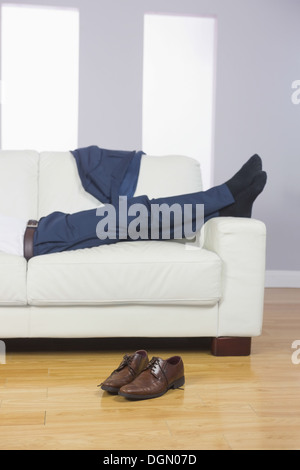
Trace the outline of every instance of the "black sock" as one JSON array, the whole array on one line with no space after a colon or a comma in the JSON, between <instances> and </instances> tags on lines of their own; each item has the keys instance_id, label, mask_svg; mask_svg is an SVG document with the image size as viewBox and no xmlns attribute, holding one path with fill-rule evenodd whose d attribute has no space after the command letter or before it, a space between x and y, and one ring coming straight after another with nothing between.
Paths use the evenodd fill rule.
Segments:
<instances>
[{"instance_id":1,"label":"black sock","mask_svg":"<svg viewBox=\"0 0 300 470\"><path fill-rule=\"evenodd\" d=\"M256 154L251 157L233 177L228 181L226 183L235 200L239 193L249 186L253 181L254 177L262 170L262 161L260 157Z\"/></svg>"},{"instance_id":2,"label":"black sock","mask_svg":"<svg viewBox=\"0 0 300 470\"><path fill-rule=\"evenodd\" d=\"M221 210L219 213L221 217L227 216L232 217L246 217L250 218L252 214L252 207L254 202L258 196L263 190L266 184L267 179L267 175L265 171L261 171L255 176L251 185L247 188L240 192L236 198L235 203Z\"/></svg>"}]
</instances>

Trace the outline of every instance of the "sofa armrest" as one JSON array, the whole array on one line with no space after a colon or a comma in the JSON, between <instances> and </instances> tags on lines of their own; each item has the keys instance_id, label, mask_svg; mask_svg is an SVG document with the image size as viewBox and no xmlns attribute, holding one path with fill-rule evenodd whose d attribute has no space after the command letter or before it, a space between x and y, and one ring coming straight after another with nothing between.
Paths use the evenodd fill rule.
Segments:
<instances>
[{"instance_id":1,"label":"sofa armrest","mask_svg":"<svg viewBox=\"0 0 300 470\"><path fill-rule=\"evenodd\" d=\"M222 297L219 306L218 336L237 336L246 337L259 336L262 330L264 299L266 244L266 227L264 223L255 219L223 217L210 219L203 227L203 245L205 249L215 252L221 259L223 264L222 281Z\"/></svg>"}]
</instances>

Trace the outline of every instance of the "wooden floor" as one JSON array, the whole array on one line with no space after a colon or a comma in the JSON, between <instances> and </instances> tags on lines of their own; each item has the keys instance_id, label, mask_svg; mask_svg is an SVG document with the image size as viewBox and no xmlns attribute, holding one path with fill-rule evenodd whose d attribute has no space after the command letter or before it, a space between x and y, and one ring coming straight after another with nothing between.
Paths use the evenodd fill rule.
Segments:
<instances>
[{"instance_id":1,"label":"wooden floor","mask_svg":"<svg viewBox=\"0 0 300 470\"><path fill-rule=\"evenodd\" d=\"M194 340L145 341L142 345L137 340L117 341L98 342L21 342L7 341L6 365L0 365L0 449L67 449L142 450L259 449L300 449L300 365L292 364L292 343L300 338L300 289L268 289L265 298L265 317L263 335L253 341L252 357L242 358L217 358L210 355L208 341L200 342L198 350ZM138 347L147 347L150 355L158 355L165 358L175 354L183 355L186 373L186 384L183 390L172 390L158 399L134 402L101 391L97 386L119 363L124 353L135 351Z\"/></svg>"}]
</instances>

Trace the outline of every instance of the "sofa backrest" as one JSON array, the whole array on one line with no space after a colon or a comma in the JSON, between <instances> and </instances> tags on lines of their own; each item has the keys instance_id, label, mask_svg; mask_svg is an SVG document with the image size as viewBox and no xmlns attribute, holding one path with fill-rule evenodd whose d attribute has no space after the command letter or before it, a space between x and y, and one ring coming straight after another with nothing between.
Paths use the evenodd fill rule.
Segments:
<instances>
[{"instance_id":1,"label":"sofa backrest","mask_svg":"<svg viewBox=\"0 0 300 470\"><path fill-rule=\"evenodd\" d=\"M26 219L37 218L38 214L38 181L39 153L32 151L0 151L0 213L7 215L11 215Z\"/></svg>"},{"instance_id":2,"label":"sofa backrest","mask_svg":"<svg viewBox=\"0 0 300 470\"><path fill-rule=\"evenodd\" d=\"M56 211L71 213L98 207L101 203L83 189L78 173L75 159L70 152L43 152L39 154L33 151L0 151L0 213L8 215L14 215L28 219L33 218L37 219L50 213ZM140 172L137 188L136 195L146 194L151 198L169 196L180 194L196 192L202 189L200 166L196 160L183 156L147 156L142 157Z\"/></svg>"},{"instance_id":3,"label":"sofa backrest","mask_svg":"<svg viewBox=\"0 0 300 470\"><path fill-rule=\"evenodd\" d=\"M80 178L78 173L75 159L70 152L43 152L40 154L39 177L39 218L47 215L55 211L59 211L67 213L72 213L94 208L99 207L99 201L92 196L83 189Z\"/></svg>"},{"instance_id":4,"label":"sofa backrest","mask_svg":"<svg viewBox=\"0 0 300 470\"><path fill-rule=\"evenodd\" d=\"M194 159L183 156L171 155L169 156L143 156L140 171L138 183L135 196L146 194L150 198L164 197L195 192L202 190L202 182L199 162Z\"/></svg>"}]
</instances>

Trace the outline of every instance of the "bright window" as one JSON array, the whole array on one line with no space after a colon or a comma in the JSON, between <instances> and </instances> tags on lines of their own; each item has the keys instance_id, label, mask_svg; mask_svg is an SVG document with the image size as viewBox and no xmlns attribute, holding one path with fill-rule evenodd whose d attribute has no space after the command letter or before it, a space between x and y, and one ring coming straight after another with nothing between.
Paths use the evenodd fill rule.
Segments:
<instances>
[{"instance_id":1,"label":"bright window","mask_svg":"<svg viewBox=\"0 0 300 470\"><path fill-rule=\"evenodd\" d=\"M214 97L215 57L215 39L216 19L208 18L146 14L144 21L144 60L143 83L143 149L146 153L155 155L170 154L180 154L190 156L199 160L202 169L203 185L205 189L211 185L212 177L211 173L213 150L213 119Z\"/></svg>"},{"instance_id":2,"label":"bright window","mask_svg":"<svg viewBox=\"0 0 300 470\"><path fill-rule=\"evenodd\" d=\"M53 8L6 4L1 8L1 54L2 86L1 145L3 149L32 149L40 151L47 150L69 150L77 147L78 123L79 51L79 11L72 9Z\"/></svg>"}]
</instances>

